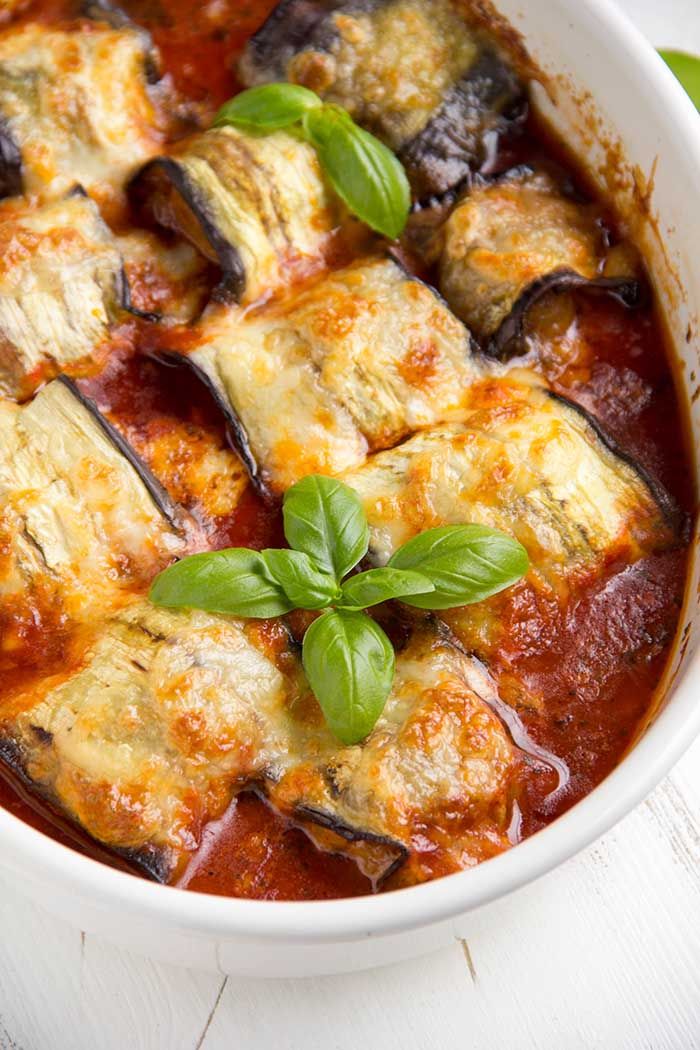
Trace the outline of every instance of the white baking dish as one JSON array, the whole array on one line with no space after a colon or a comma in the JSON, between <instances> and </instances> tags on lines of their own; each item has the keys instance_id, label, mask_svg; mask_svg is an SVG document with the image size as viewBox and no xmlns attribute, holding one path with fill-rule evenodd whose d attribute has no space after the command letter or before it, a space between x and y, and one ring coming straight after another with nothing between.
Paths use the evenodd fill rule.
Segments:
<instances>
[{"instance_id":1,"label":"white baking dish","mask_svg":"<svg viewBox=\"0 0 700 1050\"><path fill-rule=\"evenodd\" d=\"M295 976L354 970L401 959L438 947L468 929L468 916L474 909L531 881L586 846L634 807L658 782L700 730L700 658L695 651L700 630L697 547L695 543L693 578L676 648L654 722L618 769L595 791L554 824L510 852L471 870L423 886L371 898L313 903L258 902L224 899L162 887L114 870L74 853L0 810L0 861L17 889L84 930L99 933L120 944L171 962L254 976ZM621 210L633 226L651 268L678 355L678 379L685 402L690 405L700 371L700 118L660 59L630 23L607 0L500 0L499 9L523 35L530 53L547 76L547 90L534 93L569 144L614 195ZM700 400L695 399L694 447L700 447Z\"/></svg>"}]
</instances>

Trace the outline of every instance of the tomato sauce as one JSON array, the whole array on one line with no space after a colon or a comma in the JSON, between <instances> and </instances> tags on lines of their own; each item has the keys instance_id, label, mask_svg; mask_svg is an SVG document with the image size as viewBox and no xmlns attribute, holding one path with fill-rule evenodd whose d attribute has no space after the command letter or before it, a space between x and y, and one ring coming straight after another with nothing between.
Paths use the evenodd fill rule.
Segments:
<instances>
[{"instance_id":1,"label":"tomato sauce","mask_svg":"<svg viewBox=\"0 0 700 1050\"><path fill-rule=\"evenodd\" d=\"M528 589L516 587L498 600L507 641L491 669L533 743L555 755L567 774L559 792L536 765L520 799L521 821L514 838L537 831L595 787L619 762L648 711L677 627L683 595L687 553L681 549L648 558L596 581L565 610L538 606ZM581 298L573 325L555 304L542 320L543 337L524 362L539 369L558 391L592 411L620 445L666 486L688 519L695 509L683 424L666 351L667 341L652 304L632 313L605 299ZM270 899L316 899L369 893L372 887L350 861L319 852L301 831L277 816L253 793L244 793L217 822L207 825L201 846L179 883L185 888L210 893ZM183 432L183 441L226 451L228 441L224 419L210 395L187 371L157 362L158 328L136 319L117 333L114 351L103 371L80 384L147 461L157 435ZM274 6L275 0L128 0L120 6L151 32L161 54L162 68L180 93L183 115L206 121L237 88L233 61L247 38ZM212 515L194 499L188 509L200 520L209 549L238 545L262 548L282 542L279 508L265 504L243 480L244 490L233 511ZM47 835L109 863L125 866L5 774L0 777L0 804ZM561 170L562 159L530 122L509 161L543 160ZM25 664L47 668L46 660L61 661L61 643L47 647L44 630L24 639ZM54 21L75 16L76 6L68 0L35 1L23 17ZM546 700L535 709L527 708L514 684L517 680ZM175 472L161 479L177 500L183 497Z\"/></svg>"}]
</instances>

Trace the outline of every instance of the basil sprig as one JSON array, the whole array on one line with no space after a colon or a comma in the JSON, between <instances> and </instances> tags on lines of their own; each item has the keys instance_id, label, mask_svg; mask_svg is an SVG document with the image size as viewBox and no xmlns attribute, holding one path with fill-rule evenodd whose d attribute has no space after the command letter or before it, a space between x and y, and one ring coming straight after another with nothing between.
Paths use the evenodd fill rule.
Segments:
<instances>
[{"instance_id":1,"label":"basil sprig","mask_svg":"<svg viewBox=\"0 0 700 1050\"><path fill-rule=\"evenodd\" d=\"M684 52L669 50L661 50L659 53L685 89L698 110L700 110L700 58Z\"/></svg>"},{"instance_id":2,"label":"basil sprig","mask_svg":"<svg viewBox=\"0 0 700 1050\"><path fill-rule=\"evenodd\" d=\"M313 91L295 84L273 83L243 91L221 107L214 121L214 127L232 125L246 130L271 131L298 125L300 134L315 148L329 182L351 212L376 231L392 239L398 238L405 226L410 208L410 189L403 166L392 152L379 140L356 124L346 110L334 104L324 103Z\"/></svg>"},{"instance_id":3,"label":"basil sprig","mask_svg":"<svg viewBox=\"0 0 700 1050\"><path fill-rule=\"evenodd\" d=\"M276 617L295 609L324 610L305 633L302 658L307 677L332 732L346 745L358 744L374 728L392 688L395 653L383 629L363 611L383 601L398 599L417 608L442 610L479 602L513 584L528 571L527 552L516 540L497 530L477 524L445 526L419 534L395 551L387 566L350 575L368 551L370 535L365 513L357 493L339 480L312 474L287 490L283 505L284 531L291 549L253 551L244 547L193 555L174 564L156 577L149 592L153 604L169 607L190 607L248 618Z\"/></svg>"}]
</instances>

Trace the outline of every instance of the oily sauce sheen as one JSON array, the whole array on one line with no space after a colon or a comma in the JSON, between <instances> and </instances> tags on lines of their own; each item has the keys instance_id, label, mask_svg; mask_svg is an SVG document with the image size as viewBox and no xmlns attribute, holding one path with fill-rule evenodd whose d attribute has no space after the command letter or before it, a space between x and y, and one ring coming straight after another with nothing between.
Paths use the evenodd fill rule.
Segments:
<instances>
[{"instance_id":1,"label":"oily sauce sheen","mask_svg":"<svg viewBox=\"0 0 700 1050\"><path fill-rule=\"evenodd\" d=\"M514 834L525 836L543 827L594 788L620 760L646 717L676 630L683 596L686 551L679 549L652 556L592 584L568 610L536 604L529 589L516 587L498 600L507 638L492 669L504 699L513 705L533 742L556 756L568 768L568 782L558 793L536 765L520 802L521 822ZM592 411L618 443L666 486L685 515L694 511L683 427L667 355L665 334L651 305L630 313L609 299L588 297L577 303L577 355L562 343L570 321L557 299L544 308L528 364L542 372L556 390ZM201 845L180 884L202 892L267 899L312 899L370 893L370 884L350 861L319 852L300 831L272 813L253 793L244 793L217 822L206 827ZM228 441L221 414L208 393L183 369L166 367L154 359L159 339L158 326L136 319L119 329L110 360L102 372L80 384L145 459L159 434L182 435L182 450L200 444L225 451ZM172 79L183 101L179 117L184 133L194 117L204 122L239 88L232 70L237 52L274 6L274 0L125 0L125 11L150 31L160 51L163 69ZM282 542L280 514L247 488L233 512L211 517L189 508L201 521L210 549L239 545L261 548ZM77 849L123 867L123 863L63 820L4 773L0 783L0 803L36 828ZM27 674L58 667L70 648L59 623L46 632L30 624L16 624ZM531 121L508 164L535 159L560 173L568 162ZM36 1L22 16L57 24L75 17L76 7L67 0ZM546 700L536 709L528 709L516 680ZM161 479L177 499L180 462ZM144 288L144 300L155 290Z\"/></svg>"}]
</instances>

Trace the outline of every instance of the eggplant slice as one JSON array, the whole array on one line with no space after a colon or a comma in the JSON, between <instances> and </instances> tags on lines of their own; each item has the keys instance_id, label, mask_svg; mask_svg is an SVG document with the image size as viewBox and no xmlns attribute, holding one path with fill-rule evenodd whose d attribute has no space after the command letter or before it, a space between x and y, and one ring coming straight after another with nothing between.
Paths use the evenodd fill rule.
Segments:
<instances>
[{"instance_id":1,"label":"eggplant slice","mask_svg":"<svg viewBox=\"0 0 700 1050\"><path fill-rule=\"evenodd\" d=\"M325 181L314 149L291 132L279 131L264 135L247 134L230 127L221 127L191 137L176 147L172 156L155 158L141 171L131 186L131 196L139 211L160 224L187 236L206 257L220 266L223 274L218 296L252 303L287 284L294 270L319 264L334 232L347 221L347 211Z\"/></svg>"},{"instance_id":2,"label":"eggplant slice","mask_svg":"<svg viewBox=\"0 0 700 1050\"><path fill-rule=\"evenodd\" d=\"M606 242L605 229L595 207L566 197L547 175L522 172L513 177L472 187L446 223L440 270L440 288L452 309L469 327L487 354L503 361L523 351L527 316L531 308L546 295L577 290L612 295L629 308L640 304L642 297L640 282L632 275L605 276Z\"/></svg>"},{"instance_id":3,"label":"eggplant slice","mask_svg":"<svg viewBox=\"0 0 700 1050\"><path fill-rule=\"evenodd\" d=\"M97 363L105 351L110 326L130 304L129 291L117 243L92 200L78 192L61 201L34 208L10 206L10 201L0 213L0 394L25 398L42 382L63 370L75 372L89 363Z\"/></svg>"},{"instance_id":4,"label":"eggplant slice","mask_svg":"<svg viewBox=\"0 0 700 1050\"><path fill-rule=\"evenodd\" d=\"M374 258L332 273L292 300L245 314L233 307L209 310L193 334L193 348L185 359L212 389L233 428L241 454L260 486L280 492L309 472L339 473L362 463L369 452L389 447L417 429L460 417L469 385L481 373L478 361L472 356L469 335L431 288L408 275L390 258Z\"/></svg>"},{"instance_id":5,"label":"eggplant slice","mask_svg":"<svg viewBox=\"0 0 700 1050\"><path fill-rule=\"evenodd\" d=\"M153 68L153 55L148 37L140 30L127 26L116 29L88 23L73 31L63 31L32 23L5 31L0 40L0 196L23 194L47 201L62 197L77 181L99 200L111 198L142 163L159 150L162 138L159 119L149 81Z\"/></svg>"},{"instance_id":6,"label":"eggplant slice","mask_svg":"<svg viewBox=\"0 0 700 1050\"><path fill-rule=\"evenodd\" d=\"M123 599L124 590L149 582L155 573L185 551L184 520L154 477L92 403L63 376L47 385L25 406L0 401L0 533L2 540L0 591L6 611L16 606L84 622Z\"/></svg>"},{"instance_id":7,"label":"eggplant slice","mask_svg":"<svg viewBox=\"0 0 700 1050\"><path fill-rule=\"evenodd\" d=\"M380 881L410 856L413 834L438 835L453 809L460 808L473 859L479 858L480 835L506 849L509 795L519 758L505 729L480 696L477 664L431 629L418 633L398 659L394 690L380 721L364 745L343 749L329 733L305 681L298 655L280 645L263 625L200 613L162 611L139 601L121 612L90 640L76 667L35 690L11 696L0 713L0 754L35 789L102 843L131 858L157 880L173 881L197 848L205 822L219 817L239 789L257 783L279 810L303 825L320 847L352 856L369 876Z\"/></svg>"},{"instance_id":8,"label":"eggplant slice","mask_svg":"<svg viewBox=\"0 0 700 1050\"><path fill-rule=\"evenodd\" d=\"M470 27L456 4L443 0L282 0L250 41L240 63L240 76L246 85L285 80L306 85L327 100L347 108L355 120L384 141L404 162L417 200L447 191L492 160L500 138L519 122L524 108L524 87L487 35Z\"/></svg>"},{"instance_id":9,"label":"eggplant slice","mask_svg":"<svg viewBox=\"0 0 700 1050\"><path fill-rule=\"evenodd\" d=\"M393 450L379 453L358 470L344 475L344 479L360 493L371 527L370 556L375 563L384 565L396 548L421 531L442 525L472 522L498 528L516 537L528 550L533 573L560 595L565 595L574 582L619 559L629 562L672 545L677 539L675 512L670 498L641 469L615 450L596 424L582 409L538 386L512 380L491 380L474 389L472 404L459 424L423 431Z\"/></svg>"}]
</instances>

